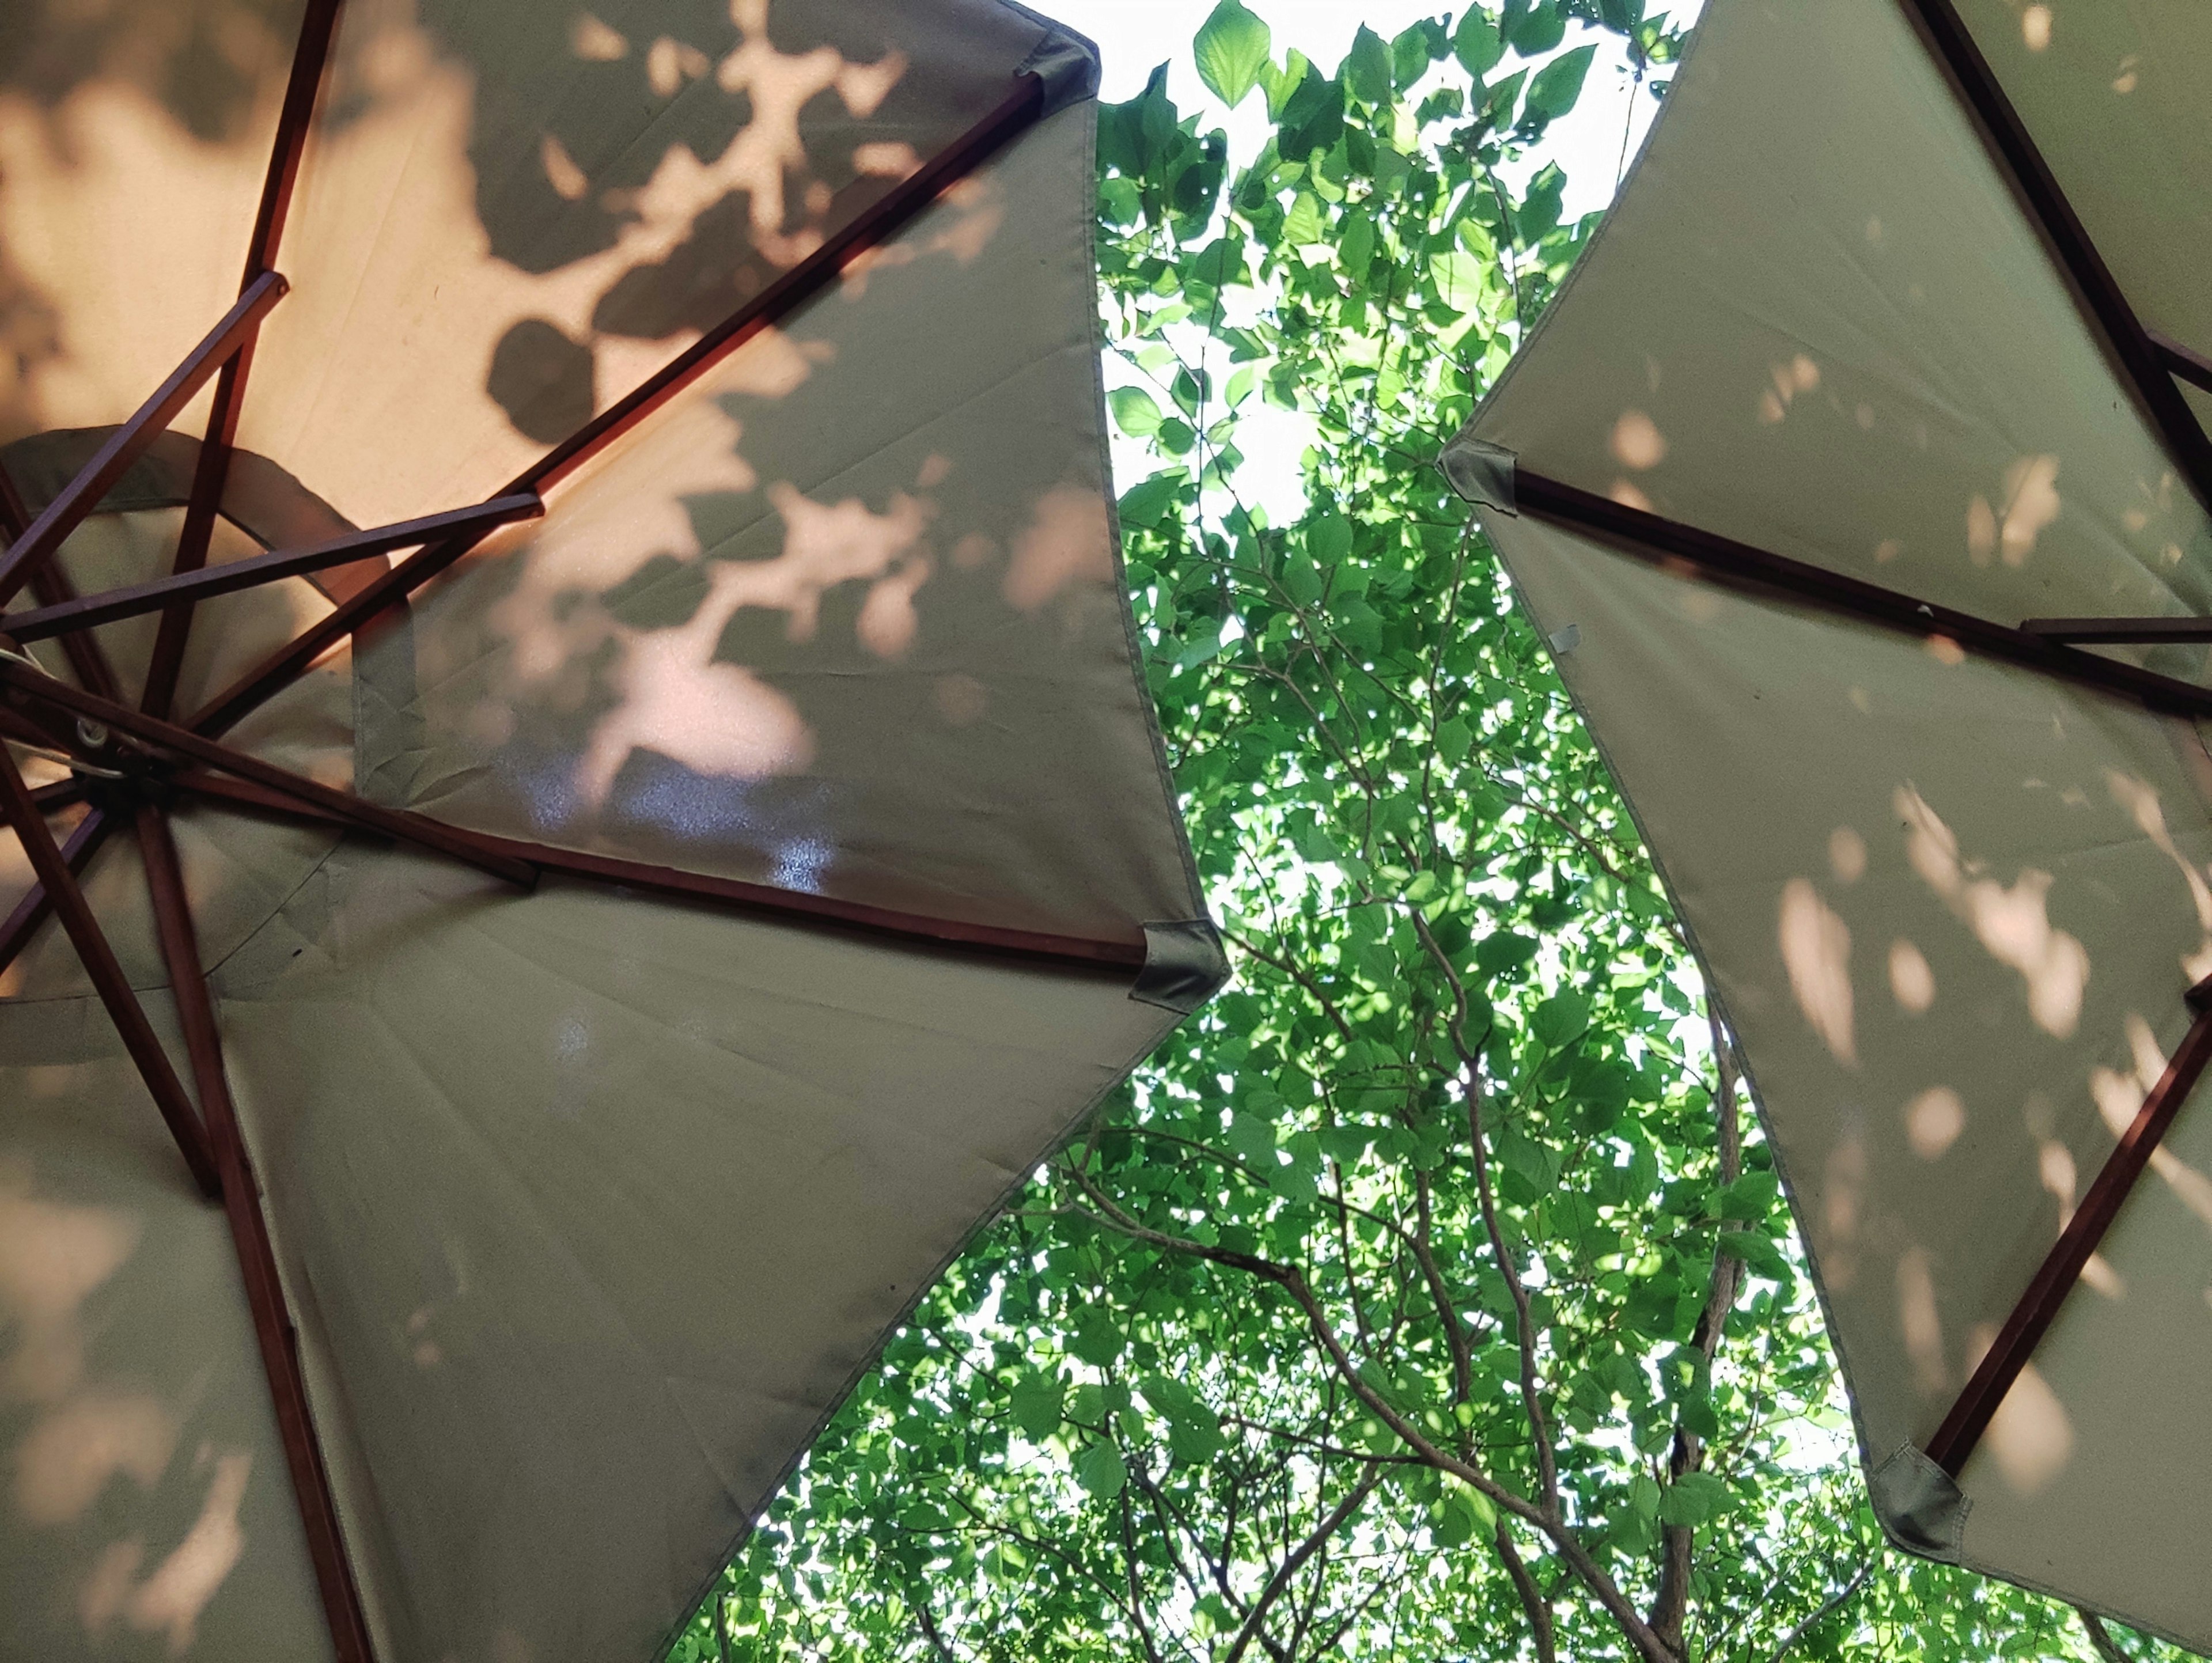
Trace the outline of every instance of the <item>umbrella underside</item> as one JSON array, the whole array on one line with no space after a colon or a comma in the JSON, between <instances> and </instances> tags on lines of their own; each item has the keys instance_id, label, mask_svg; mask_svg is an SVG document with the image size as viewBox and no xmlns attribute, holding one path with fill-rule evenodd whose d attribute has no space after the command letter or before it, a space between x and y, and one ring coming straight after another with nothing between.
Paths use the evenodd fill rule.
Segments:
<instances>
[{"instance_id":1,"label":"umbrella underside","mask_svg":"<svg viewBox=\"0 0 2212 1663\"><path fill-rule=\"evenodd\" d=\"M157 212L134 271L174 232L173 281L146 305L112 264L50 288L61 346L25 369L0 416L0 804L22 856L0 945L0 1423L18 1478L0 1518L0 1654L536 1660L647 1654L669 1633L901 1314L973 1228L1222 974L1136 676L1106 481L1091 270L1089 48L997 0L915 7L738 0L723 55L521 9L306 3L241 9L228 48L248 83L217 143L197 82L147 98L138 46L106 59L56 8L0 98L0 243L66 265L97 252L118 191L187 173L246 253L238 297L127 416L113 400L157 348L96 330L108 300L179 326L210 231ZM61 196L19 148L32 122L96 135ZM96 66L59 94L55 63Z\"/></svg>"},{"instance_id":2,"label":"umbrella underside","mask_svg":"<svg viewBox=\"0 0 2212 1663\"><path fill-rule=\"evenodd\" d=\"M1589 253L1443 465L1477 511L1624 790L1745 1054L1844 1370L1877 1514L1901 1545L2050 1590L2202 1648L2212 1641L2194 1519L2203 1463L2142 1429L2188 1417L2212 1350L2212 692L2203 674L2212 630L2212 295L2200 278L2212 241L2212 138L2200 116L2212 21L2187 4L2040 6L1953 0L1711 0L1644 154Z\"/></svg>"}]
</instances>

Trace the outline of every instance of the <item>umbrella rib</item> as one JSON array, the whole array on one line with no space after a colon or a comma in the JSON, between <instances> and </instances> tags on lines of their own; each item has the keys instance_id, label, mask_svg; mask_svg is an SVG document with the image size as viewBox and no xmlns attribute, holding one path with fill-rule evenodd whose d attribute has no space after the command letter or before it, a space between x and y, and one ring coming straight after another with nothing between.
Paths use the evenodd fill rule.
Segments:
<instances>
[{"instance_id":1,"label":"umbrella rib","mask_svg":"<svg viewBox=\"0 0 2212 1663\"><path fill-rule=\"evenodd\" d=\"M2156 331L2148 331L2148 339L2170 373L2207 391L2212 391L2212 360Z\"/></svg>"},{"instance_id":2,"label":"umbrella rib","mask_svg":"<svg viewBox=\"0 0 2212 1663\"><path fill-rule=\"evenodd\" d=\"M543 501L533 495L514 495L465 508L362 531L305 548L277 550L209 567L203 567L0 617L0 631L22 642L60 635L66 644L88 628L170 606L163 620L175 614L173 603L197 601L357 561L392 549L418 546L455 533L471 532L480 536L498 526L543 514Z\"/></svg>"},{"instance_id":3,"label":"umbrella rib","mask_svg":"<svg viewBox=\"0 0 2212 1663\"><path fill-rule=\"evenodd\" d=\"M241 296L273 270L332 39L340 0L310 0L301 27L241 282ZM217 379L172 570L178 574L204 567L226 482L255 343L250 336L238 353L225 362ZM165 610L150 661L141 707L160 717L170 713L192 616L192 596Z\"/></svg>"},{"instance_id":4,"label":"umbrella rib","mask_svg":"<svg viewBox=\"0 0 2212 1663\"><path fill-rule=\"evenodd\" d=\"M1926 1454L1955 1479L2006 1395L2029 1361L2212 1056L2212 1010L2200 1010L2183 1041L2027 1287L1927 1448Z\"/></svg>"},{"instance_id":5,"label":"umbrella rib","mask_svg":"<svg viewBox=\"0 0 2212 1663\"><path fill-rule=\"evenodd\" d=\"M261 318L286 293L287 282L279 274L269 271L249 286L246 292L131 418L120 426L0 557L0 605L10 600L102 499L109 489L174 419L205 383L258 328Z\"/></svg>"},{"instance_id":6,"label":"umbrella rib","mask_svg":"<svg viewBox=\"0 0 2212 1663\"><path fill-rule=\"evenodd\" d=\"M0 653L0 682L39 701L134 737L150 747L177 753L216 770L252 780L283 795L337 816L350 825L442 854L526 888L535 883L537 873L530 865L484 847L481 841L423 816L385 808L325 786L124 705L91 695L27 666L28 660Z\"/></svg>"},{"instance_id":7,"label":"umbrella rib","mask_svg":"<svg viewBox=\"0 0 2212 1663\"><path fill-rule=\"evenodd\" d=\"M2107 341L2137 399L2159 431L2174 465L2191 483L2200 503L2212 509L2212 441L2173 383L2172 361L2160 354L1951 0L1905 0L1957 84L1987 143L2013 178L2026 207Z\"/></svg>"},{"instance_id":8,"label":"umbrella rib","mask_svg":"<svg viewBox=\"0 0 2212 1663\"><path fill-rule=\"evenodd\" d=\"M81 683L105 696L116 696L118 683L102 646L95 639L88 636L64 643L64 650ZM11 543L24 534L31 518L4 464L0 464L0 528ZM64 603L75 598L75 592L58 561L47 561L36 568L31 580L32 590L42 606Z\"/></svg>"},{"instance_id":9,"label":"umbrella rib","mask_svg":"<svg viewBox=\"0 0 2212 1663\"><path fill-rule=\"evenodd\" d=\"M893 187L823 244L656 373L507 485L508 494L548 490L749 340L793 313L837 281L853 260L889 239L1042 116L1043 82L1032 74L1018 76L1009 96L912 176ZM195 731L217 735L307 671L325 652L398 604L465 555L477 539L459 538L424 548L255 666L187 720Z\"/></svg>"},{"instance_id":10,"label":"umbrella rib","mask_svg":"<svg viewBox=\"0 0 2212 1663\"><path fill-rule=\"evenodd\" d=\"M30 796L13 757L0 747L0 804L13 824L44 892L52 903L198 1186L210 1199L220 1193L220 1181L202 1124L72 872Z\"/></svg>"},{"instance_id":11,"label":"umbrella rib","mask_svg":"<svg viewBox=\"0 0 2212 1663\"><path fill-rule=\"evenodd\" d=\"M2021 629L2047 640L2075 644L2184 644L2212 641L2212 617L2185 616L2144 617L2066 617L2024 620Z\"/></svg>"},{"instance_id":12,"label":"umbrella rib","mask_svg":"<svg viewBox=\"0 0 2212 1663\"><path fill-rule=\"evenodd\" d=\"M1811 564L1773 553L1522 470L1515 470L1516 509L1579 532L1594 535L1621 551L1663 569L1690 574L1720 586L1787 597L1826 611L1921 638L1941 638L1970 652L2133 701L2162 714L2212 716L2212 689L2069 646L2029 629L2002 625Z\"/></svg>"},{"instance_id":13,"label":"umbrella rib","mask_svg":"<svg viewBox=\"0 0 2212 1663\"><path fill-rule=\"evenodd\" d=\"M0 973L3 973L27 948L54 910L52 899L43 883L34 883L0 926ZM113 829L113 820L97 807L82 817L59 850L61 860L73 874L81 875ZM33 792L34 804L40 794Z\"/></svg>"},{"instance_id":14,"label":"umbrella rib","mask_svg":"<svg viewBox=\"0 0 2212 1663\"><path fill-rule=\"evenodd\" d=\"M1140 969L1146 959L1145 945L1015 930L921 915L730 879L448 828L481 847L569 877L813 926L856 929L927 945L976 948L1082 968ZM168 784L188 794L238 808L318 825L343 826L342 819L254 784L196 769L171 774Z\"/></svg>"},{"instance_id":15,"label":"umbrella rib","mask_svg":"<svg viewBox=\"0 0 2212 1663\"><path fill-rule=\"evenodd\" d=\"M260 1195L228 1083L213 1002L204 971L178 854L164 814L152 805L141 805L136 816L139 841L161 947L220 1176L221 1196L235 1247L278 1428L338 1663L370 1663L373 1655L357 1585L344 1546L338 1513L315 1429L303 1369Z\"/></svg>"}]
</instances>

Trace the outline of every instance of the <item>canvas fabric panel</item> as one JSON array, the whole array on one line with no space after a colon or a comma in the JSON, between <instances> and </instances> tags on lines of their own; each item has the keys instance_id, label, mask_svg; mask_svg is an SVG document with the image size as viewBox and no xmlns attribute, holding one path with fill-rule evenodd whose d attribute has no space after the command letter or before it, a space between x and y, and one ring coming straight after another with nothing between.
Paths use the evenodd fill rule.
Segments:
<instances>
[{"instance_id":1,"label":"canvas fabric panel","mask_svg":"<svg viewBox=\"0 0 2212 1663\"><path fill-rule=\"evenodd\" d=\"M360 525L386 523L480 501L615 401L810 251L916 160L927 161L1003 98L1048 28L997 0L738 0L734 5L676 9L653 0L580 9L502 0L347 0L287 230L283 264L296 288L264 327L239 442L272 456Z\"/></svg>"},{"instance_id":2,"label":"canvas fabric panel","mask_svg":"<svg viewBox=\"0 0 2212 1663\"><path fill-rule=\"evenodd\" d=\"M0 1002L0 1658L9 1663L319 1663L331 1654L224 1215L202 1201L103 1010L93 999ZM167 1034L169 1010L157 997L148 1013Z\"/></svg>"},{"instance_id":3,"label":"canvas fabric panel","mask_svg":"<svg viewBox=\"0 0 2212 1663\"><path fill-rule=\"evenodd\" d=\"M131 414L236 300L304 0L219 0L185 7L159 0L87 6L65 0L11 0L0 15L0 441L59 428L114 424ZM204 392L176 425L196 433L204 421Z\"/></svg>"},{"instance_id":4,"label":"canvas fabric panel","mask_svg":"<svg viewBox=\"0 0 2212 1663\"><path fill-rule=\"evenodd\" d=\"M740 349L555 494L544 520L506 532L365 654L362 779L371 793L479 829L967 921L1135 942L1141 923L1201 916L1136 676L1105 476L1089 234L1092 105L1054 115L781 333Z\"/></svg>"},{"instance_id":5,"label":"canvas fabric panel","mask_svg":"<svg viewBox=\"0 0 2212 1663\"><path fill-rule=\"evenodd\" d=\"M1486 513L1484 522L1540 630L1578 632L1559 666L1634 809L1742 1046L1824 1301L1870 1464L1929 1439L2113 1144L2112 1094L2177 1044L2190 1019L2180 994L2212 964L2212 895L2200 874L2212 848L2199 779L2212 771L2193 727L1976 659L1948 663L1912 640L1712 589L1532 520ZM2001 1420L1988 1444L2023 1468L2039 1458L2013 1447L2033 1432ZM2108 1599L2089 1569L2069 1565L2058 1584L2077 1598ZM2075 1539L2068 1514L2046 1509L2044 1526ZM1984 1473L1970 1467L1966 1484L1978 1518Z\"/></svg>"},{"instance_id":6,"label":"canvas fabric panel","mask_svg":"<svg viewBox=\"0 0 2212 1663\"><path fill-rule=\"evenodd\" d=\"M2212 528L2111 369L2069 290L1899 0L1713 0L1629 185L1589 252L1474 424L1476 435L1517 452L1523 467L1752 544L2005 622L2036 616L2212 613ZM2203 651L2169 649L2149 662L2194 675Z\"/></svg>"},{"instance_id":7,"label":"canvas fabric panel","mask_svg":"<svg viewBox=\"0 0 2212 1663\"><path fill-rule=\"evenodd\" d=\"M2204 118L2208 76L2212 76L2212 11L2191 0L2069 0L2062 6L2021 6L2002 0L1960 0L1959 9L2043 156L2144 325L2212 356L2212 294L2203 276L2212 258L2212 133Z\"/></svg>"},{"instance_id":8,"label":"canvas fabric panel","mask_svg":"<svg viewBox=\"0 0 2212 1663\"><path fill-rule=\"evenodd\" d=\"M982 1217L1176 1019L1127 998L1127 980L992 962L549 883L529 899L448 866L346 845L217 978L234 1077L264 1176L349 1543L386 1663L650 1659L906 1306Z\"/></svg>"}]
</instances>

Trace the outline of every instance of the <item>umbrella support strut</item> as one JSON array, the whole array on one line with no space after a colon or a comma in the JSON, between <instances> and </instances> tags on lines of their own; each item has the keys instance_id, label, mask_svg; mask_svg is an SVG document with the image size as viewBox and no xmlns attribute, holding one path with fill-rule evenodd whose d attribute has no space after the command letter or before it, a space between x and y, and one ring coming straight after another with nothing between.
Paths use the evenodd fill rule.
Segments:
<instances>
[{"instance_id":1,"label":"umbrella support strut","mask_svg":"<svg viewBox=\"0 0 2212 1663\"><path fill-rule=\"evenodd\" d=\"M2201 1008L2181 1045L2098 1175L1924 1452L1955 1479L2011 1387L2027 1364L2212 1057L2212 1009ZM2192 1004L2204 1004L2192 989Z\"/></svg>"},{"instance_id":2,"label":"umbrella support strut","mask_svg":"<svg viewBox=\"0 0 2212 1663\"><path fill-rule=\"evenodd\" d=\"M1614 549L1680 575L1691 575L1724 588L1773 595L1921 639L1940 638L1965 651L2129 701L2162 714L2212 718L2212 689L2075 648L2035 628L1998 624L1817 566L1776 554L1516 468L1514 484L1515 510L1604 541ZM2106 621L2128 627L2137 621Z\"/></svg>"},{"instance_id":3,"label":"umbrella support strut","mask_svg":"<svg viewBox=\"0 0 2212 1663\"><path fill-rule=\"evenodd\" d=\"M1951 0L1908 0L1907 10L1917 17L1979 124L1985 142L2013 179L2027 209L2110 345L2122 373L2201 503L2212 509L2212 438L2197 421L2172 377L2212 370L2190 354L2163 351L2137 316Z\"/></svg>"},{"instance_id":4,"label":"umbrella support strut","mask_svg":"<svg viewBox=\"0 0 2212 1663\"><path fill-rule=\"evenodd\" d=\"M95 988L199 1188L210 1198L220 1193L220 1180L204 1127L80 887L30 796L12 756L0 747L0 802Z\"/></svg>"},{"instance_id":5,"label":"umbrella support strut","mask_svg":"<svg viewBox=\"0 0 2212 1663\"><path fill-rule=\"evenodd\" d=\"M370 1663L373 1656L358 1591L343 1545L337 1510L315 1434L295 1326L290 1318L256 1179L230 1097L212 1000L203 968L177 853L162 810L144 803L137 810L137 829L161 946L220 1179L222 1200L233 1236L280 1434L338 1663Z\"/></svg>"}]
</instances>

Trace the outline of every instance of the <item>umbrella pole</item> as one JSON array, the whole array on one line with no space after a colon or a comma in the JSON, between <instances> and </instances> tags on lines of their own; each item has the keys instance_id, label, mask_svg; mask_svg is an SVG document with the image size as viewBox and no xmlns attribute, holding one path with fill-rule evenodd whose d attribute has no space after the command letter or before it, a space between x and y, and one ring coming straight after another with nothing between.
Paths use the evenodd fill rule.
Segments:
<instances>
[{"instance_id":1,"label":"umbrella pole","mask_svg":"<svg viewBox=\"0 0 2212 1663\"><path fill-rule=\"evenodd\" d=\"M136 827L164 956L221 1183L221 1196L235 1247L300 1514L339 1663L372 1663L373 1654L357 1586L343 1545L338 1512L313 1426L295 1326L289 1312L253 1169L239 1127L222 1057L220 1035L192 924L178 855L164 812L150 804L137 810Z\"/></svg>"}]
</instances>

